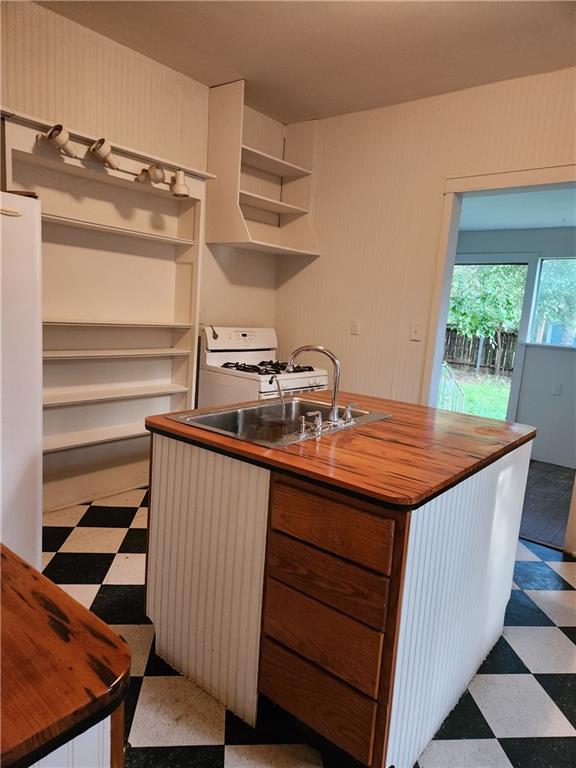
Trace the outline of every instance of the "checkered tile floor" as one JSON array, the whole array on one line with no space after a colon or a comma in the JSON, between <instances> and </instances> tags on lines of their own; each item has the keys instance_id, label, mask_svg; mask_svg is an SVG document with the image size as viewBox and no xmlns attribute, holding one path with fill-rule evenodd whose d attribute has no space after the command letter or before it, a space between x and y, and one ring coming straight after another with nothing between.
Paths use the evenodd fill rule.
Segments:
<instances>
[{"instance_id":1,"label":"checkered tile floor","mask_svg":"<svg viewBox=\"0 0 576 768\"><path fill-rule=\"evenodd\" d=\"M109 624L130 643L133 656L131 684L126 703L127 768L354 768L350 758L303 733L291 718L264 701L257 731L253 730L154 654L154 628L144 614L144 578L148 493L143 489L114 496L96 503L45 514L43 531L44 573ZM420 758L418 768L576 768L576 560L546 547L524 541L519 543L514 582L503 633L469 687Z\"/></svg>"}]
</instances>

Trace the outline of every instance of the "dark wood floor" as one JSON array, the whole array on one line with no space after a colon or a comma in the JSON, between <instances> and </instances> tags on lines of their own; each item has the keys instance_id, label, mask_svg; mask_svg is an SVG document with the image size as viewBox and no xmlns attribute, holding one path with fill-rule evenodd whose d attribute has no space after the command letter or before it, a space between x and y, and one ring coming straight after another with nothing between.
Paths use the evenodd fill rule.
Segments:
<instances>
[{"instance_id":1,"label":"dark wood floor","mask_svg":"<svg viewBox=\"0 0 576 768\"><path fill-rule=\"evenodd\" d=\"M575 470L551 464L531 460L529 471L520 533L522 537L560 548L563 544L575 475Z\"/></svg>"}]
</instances>

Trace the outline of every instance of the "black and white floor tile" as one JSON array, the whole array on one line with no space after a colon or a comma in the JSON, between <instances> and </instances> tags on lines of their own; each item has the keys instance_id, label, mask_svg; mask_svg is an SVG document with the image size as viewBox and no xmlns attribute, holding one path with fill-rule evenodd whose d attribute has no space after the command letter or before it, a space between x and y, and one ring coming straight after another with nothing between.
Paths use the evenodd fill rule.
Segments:
<instances>
[{"instance_id":1,"label":"black and white floor tile","mask_svg":"<svg viewBox=\"0 0 576 768\"><path fill-rule=\"evenodd\" d=\"M148 493L143 489L120 494L92 505L83 505L45 514L43 531L44 573L109 624L129 642L133 656L130 687L125 704L127 749L126 768L357 768L353 760L302 729L297 722L269 702L263 702L257 729L250 728L190 681L181 676L154 653L154 628L145 615L144 582ZM520 541L503 635L487 657L471 684L418 761L418 768L576 768L576 558L528 541Z\"/></svg>"}]
</instances>

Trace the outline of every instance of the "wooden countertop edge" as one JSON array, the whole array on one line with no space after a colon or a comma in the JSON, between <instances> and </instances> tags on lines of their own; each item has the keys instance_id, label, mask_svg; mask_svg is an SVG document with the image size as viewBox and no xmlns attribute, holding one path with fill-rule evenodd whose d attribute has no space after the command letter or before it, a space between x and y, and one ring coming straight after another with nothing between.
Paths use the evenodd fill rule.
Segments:
<instances>
[{"instance_id":1,"label":"wooden countertop edge","mask_svg":"<svg viewBox=\"0 0 576 768\"><path fill-rule=\"evenodd\" d=\"M536 430L531 427L523 427L526 431L495 450L488 456L477 460L471 467L457 472L441 482L431 485L425 492L409 495L383 493L372 487L357 481L331 475L324 470L317 470L303 465L307 460L289 453L283 448L269 448L199 428L180 423L169 418L167 414L149 417L145 421L145 426L150 432L159 434L235 457L241 458L255 464L305 478L337 488L401 509L415 509L533 439L536 435ZM424 412L434 410L416 404L414 410ZM392 401L381 401L383 410ZM198 411L207 412L218 409L206 408ZM374 397L364 399L378 403ZM482 420L487 424L492 424L494 420ZM318 392L316 397L311 399L321 399Z\"/></svg>"},{"instance_id":2,"label":"wooden countertop edge","mask_svg":"<svg viewBox=\"0 0 576 768\"><path fill-rule=\"evenodd\" d=\"M52 720L47 720L43 726L24 734L22 740L6 745L6 723L2 728L3 739L1 756L2 766L17 768L31 764L110 715L122 702L130 680L130 651L125 641L114 633L110 627L76 601L56 584L52 582L6 547L0 544L2 561L2 635L9 630L9 622L18 620L19 616L4 603L11 604L5 591L11 589L26 606L31 607L27 595L25 582L29 581L35 592L46 596L46 604L56 606L47 610L52 618L59 616L60 610L66 617L75 614L78 618L89 634L107 647L114 647L126 657L121 669L114 670L115 679L100 690L90 691L90 697L81 705L60 714ZM8 705L3 699L9 694L6 690L6 667L10 662L5 653L5 643L3 643L2 663L4 682L2 699L4 716ZM50 653L43 645L42 623L39 618L37 639L38 653L46 655ZM15 587L10 575L6 578L6 568L18 568L20 575ZM55 663L70 664L58 655L53 658ZM35 691L33 698L37 699L39 694ZM82 688L82 682L79 678L78 686ZM69 642L64 639L64 647Z\"/></svg>"},{"instance_id":3,"label":"wooden countertop edge","mask_svg":"<svg viewBox=\"0 0 576 768\"><path fill-rule=\"evenodd\" d=\"M74 721L68 726L64 727L56 737L47 736L40 746L32 744L32 740L43 740L48 731L55 727L54 724L49 725L42 731L38 731L26 741L22 742L14 748L2 753L1 768L25 768L37 762L61 746L100 722L113 713L122 702L129 685L130 676L119 678L116 685L109 689L114 692L114 696L108 696L106 703L99 699L95 701L96 707L92 712L90 706L73 712Z\"/></svg>"}]
</instances>

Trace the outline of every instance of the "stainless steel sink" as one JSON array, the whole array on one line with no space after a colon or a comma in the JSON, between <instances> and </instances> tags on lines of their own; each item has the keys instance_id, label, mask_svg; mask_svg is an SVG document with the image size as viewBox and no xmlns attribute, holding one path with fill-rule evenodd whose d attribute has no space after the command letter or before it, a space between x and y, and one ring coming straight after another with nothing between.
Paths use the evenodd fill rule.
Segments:
<instances>
[{"instance_id":1,"label":"stainless steel sink","mask_svg":"<svg viewBox=\"0 0 576 768\"><path fill-rule=\"evenodd\" d=\"M252 405L215 410L210 413L199 414L194 411L168 417L175 421L269 447L279 447L311 438L319 438L323 435L358 425L389 418L390 414L350 408L350 419L344 419L344 407L339 407L339 424L328 423L331 404L297 397L285 398L285 416L280 398L271 399ZM306 418L306 414L318 411L322 414L323 427L321 435L311 425L301 434L301 417L305 417L307 425L311 417Z\"/></svg>"}]
</instances>

